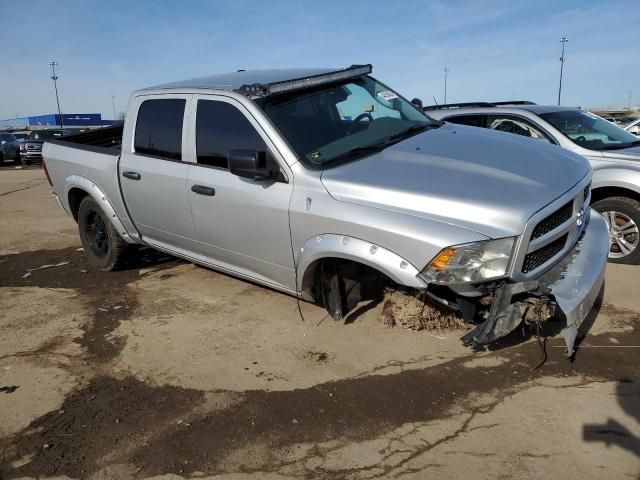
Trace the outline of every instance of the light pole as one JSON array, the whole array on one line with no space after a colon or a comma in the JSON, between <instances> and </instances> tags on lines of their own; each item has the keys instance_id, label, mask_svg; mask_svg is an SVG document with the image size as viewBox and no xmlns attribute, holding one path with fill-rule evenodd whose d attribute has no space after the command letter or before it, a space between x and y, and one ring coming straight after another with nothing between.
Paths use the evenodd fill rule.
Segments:
<instances>
[{"instance_id":1,"label":"light pole","mask_svg":"<svg viewBox=\"0 0 640 480\"><path fill-rule=\"evenodd\" d=\"M115 96L116 95L112 94L110 96L112 100L113 115L113 119L116 120L115 105Z\"/></svg>"},{"instance_id":2,"label":"light pole","mask_svg":"<svg viewBox=\"0 0 640 480\"><path fill-rule=\"evenodd\" d=\"M632 96L632 92L630 89L628 97L628 110L631 111L631 102Z\"/></svg>"},{"instance_id":3,"label":"light pole","mask_svg":"<svg viewBox=\"0 0 640 480\"><path fill-rule=\"evenodd\" d=\"M60 126L63 127L63 120L61 112L57 86L57 82L58 76L56 75L55 68L58 64L58 63L53 60L48 63L51 67L52 71L51 79L53 80L56 97L56 98L58 113L60 120Z\"/></svg>"},{"instance_id":4,"label":"light pole","mask_svg":"<svg viewBox=\"0 0 640 480\"><path fill-rule=\"evenodd\" d=\"M447 76L448 72L450 69L446 67L444 67L444 104L448 103L447 102Z\"/></svg>"},{"instance_id":5,"label":"light pole","mask_svg":"<svg viewBox=\"0 0 640 480\"><path fill-rule=\"evenodd\" d=\"M562 80L563 76L563 67L565 60L565 45L568 41L568 38L563 36L560 40L562 44L562 53L560 59L561 65L560 74L559 87L558 96L558 100L557 104L560 105L561 101Z\"/></svg>"}]
</instances>

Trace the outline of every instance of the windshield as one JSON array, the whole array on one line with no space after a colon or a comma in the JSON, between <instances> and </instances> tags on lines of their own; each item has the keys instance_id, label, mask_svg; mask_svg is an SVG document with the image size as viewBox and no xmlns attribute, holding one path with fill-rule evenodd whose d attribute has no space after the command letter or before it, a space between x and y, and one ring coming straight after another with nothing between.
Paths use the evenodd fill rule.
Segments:
<instances>
[{"instance_id":1,"label":"windshield","mask_svg":"<svg viewBox=\"0 0 640 480\"><path fill-rule=\"evenodd\" d=\"M580 110L567 110L541 114L540 116L576 144L582 147L593 150L608 150L626 148L638 144L638 138L621 128L593 114Z\"/></svg>"},{"instance_id":2,"label":"windshield","mask_svg":"<svg viewBox=\"0 0 640 480\"><path fill-rule=\"evenodd\" d=\"M346 82L259 99L257 103L282 133L302 160L316 166L321 166L338 159L352 159L381 149L431 126L438 126L407 101L371 77L362 77Z\"/></svg>"},{"instance_id":3,"label":"windshield","mask_svg":"<svg viewBox=\"0 0 640 480\"><path fill-rule=\"evenodd\" d=\"M17 138L15 139L19 139L19 140L27 138L30 135L27 133L13 133L13 135Z\"/></svg>"},{"instance_id":4,"label":"windshield","mask_svg":"<svg viewBox=\"0 0 640 480\"><path fill-rule=\"evenodd\" d=\"M70 132L63 130L44 130L42 131L33 131L29 136L29 140L47 140L61 137L66 135Z\"/></svg>"}]
</instances>

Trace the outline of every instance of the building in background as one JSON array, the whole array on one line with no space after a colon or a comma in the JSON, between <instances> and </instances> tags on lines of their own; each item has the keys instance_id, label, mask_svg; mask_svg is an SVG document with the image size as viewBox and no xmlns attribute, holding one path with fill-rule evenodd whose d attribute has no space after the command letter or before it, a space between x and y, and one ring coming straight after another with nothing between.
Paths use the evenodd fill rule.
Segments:
<instances>
[{"instance_id":1,"label":"building in background","mask_svg":"<svg viewBox=\"0 0 640 480\"><path fill-rule=\"evenodd\" d=\"M107 120L103 120L100 113L72 113L70 114L50 114L1 120L0 121L0 128L38 129L43 128L61 127L82 128L91 128L121 124L121 121Z\"/></svg>"}]
</instances>

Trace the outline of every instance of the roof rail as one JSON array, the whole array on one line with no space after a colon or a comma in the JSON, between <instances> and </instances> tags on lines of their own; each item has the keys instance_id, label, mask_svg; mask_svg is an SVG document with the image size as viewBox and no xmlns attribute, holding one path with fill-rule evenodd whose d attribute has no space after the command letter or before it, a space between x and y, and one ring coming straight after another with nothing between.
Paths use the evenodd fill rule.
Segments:
<instances>
[{"instance_id":1,"label":"roof rail","mask_svg":"<svg viewBox=\"0 0 640 480\"><path fill-rule=\"evenodd\" d=\"M514 101L506 101L492 102L493 105L497 106L518 105L536 105L535 102L528 101L524 100L518 100Z\"/></svg>"},{"instance_id":2,"label":"roof rail","mask_svg":"<svg viewBox=\"0 0 640 480\"><path fill-rule=\"evenodd\" d=\"M487 102L469 102L465 103L454 103L448 104L432 105L424 107L423 110L438 110L454 108L479 107L493 107L494 104Z\"/></svg>"}]
</instances>

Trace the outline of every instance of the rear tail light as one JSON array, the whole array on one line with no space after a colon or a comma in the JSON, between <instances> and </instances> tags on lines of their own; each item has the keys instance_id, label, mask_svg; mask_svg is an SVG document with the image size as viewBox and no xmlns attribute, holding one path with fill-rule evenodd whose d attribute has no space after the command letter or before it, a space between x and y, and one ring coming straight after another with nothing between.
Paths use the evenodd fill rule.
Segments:
<instances>
[{"instance_id":1,"label":"rear tail light","mask_svg":"<svg viewBox=\"0 0 640 480\"><path fill-rule=\"evenodd\" d=\"M42 161L43 169L47 180L50 186L53 187L53 185L48 172L46 165L46 163L43 157Z\"/></svg>"}]
</instances>

